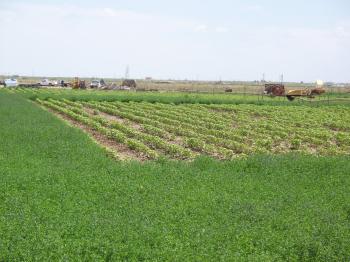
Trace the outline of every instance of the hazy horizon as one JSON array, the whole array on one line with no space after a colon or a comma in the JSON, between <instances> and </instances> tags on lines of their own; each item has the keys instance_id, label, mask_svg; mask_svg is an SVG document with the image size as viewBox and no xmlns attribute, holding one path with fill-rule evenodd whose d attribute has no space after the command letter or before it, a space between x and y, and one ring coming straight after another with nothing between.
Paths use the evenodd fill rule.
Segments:
<instances>
[{"instance_id":1,"label":"hazy horizon","mask_svg":"<svg viewBox=\"0 0 350 262\"><path fill-rule=\"evenodd\" d=\"M147 77L158 79L224 81L248 81L261 80L264 73L266 80L277 81L282 73L286 82L313 82L317 79L334 82L350 82L350 2L343 0L328 1L324 0L313 0L305 2L300 0L278 2L271 0L232 1L226 0L217 1L181 0L175 2L171 1L150 0L142 3L136 0L122 1L85 1L1 0L0 5L0 34L4 37L0 43L0 75L25 75L73 77L124 78L127 65L129 68L129 77L141 79Z\"/></svg>"},{"instance_id":2,"label":"hazy horizon","mask_svg":"<svg viewBox=\"0 0 350 262\"><path fill-rule=\"evenodd\" d=\"M46 78L56 80L64 79L68 78L72 79L78 77L84 79L102 79L121 80L125 79L125 76L115 77L110 77L106 76L104 77L94 76L60 75L32 75L10 74L0 74L0 77L11 78L11 77L18 78L16 77L25 78L36 78L41 80ZM171 78L157 78L145 79L149 77L130 77L130 79L134 79L138 81L163 81L194 82L234 82L241 83L248 82L246 83L253 82L263 82L262 79L250 80L233 80L219 79L215 80L201 79L186 79L177 78L179 79ZM312 84L317 82L315 81L289 81L283 80L283 83L294 83L298 84L302 83L307 84ZM346 82L324 81L324 83L346 84L350 84L350 82ZM280 79L264 79L265 82L280 82ZM317 79L317 81L319 80L321 79Z\"/></svg>"}]
</instances>

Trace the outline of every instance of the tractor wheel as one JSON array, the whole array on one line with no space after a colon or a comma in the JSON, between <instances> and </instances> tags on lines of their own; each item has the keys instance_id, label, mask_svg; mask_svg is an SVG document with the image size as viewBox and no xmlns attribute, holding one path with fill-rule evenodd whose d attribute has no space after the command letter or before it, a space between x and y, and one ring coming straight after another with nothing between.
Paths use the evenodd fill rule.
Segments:
<instances>
[{"instance_id":1,"label":"tractor wheel","mask_svg":"<svg viewBox=\"0 0 350 262\"><path fill-rule=\"evenodd\" d=\"M288 96L287 94L287 99L290 101L292 101L296 98L293 96Z\"/></svg>"}]
</instances>

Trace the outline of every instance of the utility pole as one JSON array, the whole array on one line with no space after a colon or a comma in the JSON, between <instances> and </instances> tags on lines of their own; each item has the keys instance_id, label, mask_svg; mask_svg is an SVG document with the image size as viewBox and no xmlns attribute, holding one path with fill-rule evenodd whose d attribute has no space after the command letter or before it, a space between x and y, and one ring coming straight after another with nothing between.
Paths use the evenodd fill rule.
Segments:
<instances>
[{"instance_id":1,"label":"utility pole","mask_svg":"<svg viewBox=\"0 0 350 262\"><path fill-rule=\"evenodd\" d=\"M125 75L125 79L129 79L129 65L126 66Z\"/></svg>"}]
</instances>

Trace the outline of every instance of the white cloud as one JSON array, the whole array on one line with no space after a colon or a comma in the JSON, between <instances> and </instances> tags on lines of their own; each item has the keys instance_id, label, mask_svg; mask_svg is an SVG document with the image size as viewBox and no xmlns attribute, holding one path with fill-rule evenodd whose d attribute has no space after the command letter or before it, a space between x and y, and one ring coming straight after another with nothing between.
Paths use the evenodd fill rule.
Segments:
<instances>
[{"instance_id":1,"label":"white cloud","mask_svg":"<svg viewBox=\"0 0 350 262\"><path fill-rule=\"evenodd\" d=\"M323 79L340 79L348 76L350 53L348 49L350 41L350 23L341 20L332 28L314 28L283 26L268 27L258 24L253 27L248 25L224 22L224 24L212 24L206 20L185 19L181 16L175 17L124 10L104 6L97 8L67 4L23 4L2 5L0 11L0 35L10 35L11 41L0 41L0 58L5 63L0 63L0 73L9 72L29 75L33 71L40 75L117 76L124 74L126 64L130 65L132 77L141 77L145 75L164 77L188 77L193 74L203 79L217 79L218 74L224 78L237 79L256 79L263 71L270 75L279 75L283 70L288 80L313 80L321 75ZM263 7L253 7L257 10Z\"/></svg>"},{"instance_id":2,"label":"white cloud","mask_svg":"<svg viewBox=\"0 0 350 262\"><path fill-rule=\"evenodd\" d=\"M229 32L229 28L227 27L222 26L212 27L205 24L203 24L196 26L194 29L195 32L204 33L214 33L212 32L219 33L225 33Z\"/></svg>"},{"instance_id":3,"label":"white cloud","mask_svg":"<svg viewBox=\"0 0 350 262\"><path fill-rule=\"evenodd\" d=\"M345 26L337 26L335 30L335 32L337 36L342 38L346 38L350 37L350 25L349 27Z\"/></svg>"},{"instance_id":4,"label":"white cloud","mask_svg":"<svg viewBox=\"0 0 350 262\"><path fill-rule=\"evenodd\" d=\"M0 22L5 23L10 23L15 20L16 16L16 13L11 10L0 10Z\"/></svg>"},{"instance_id":5,"label":"white cloud","mask_svg":"<svg viewBox=\"0 0 350 262\"><path fill-rule=\"evenodd\" d=\"M261 11L263 10L263 6L262 6L258 4L252 4L250 5L246 5L245 8L246 9L249 11L254 11L258 12L256 11Z\"/></svg>"},{"instance_id":6,"label":"white cloud","mask_svg":"<svg viewBox=\"0 0 350 262\"><path fill-rule=\"evenodd\" d=\"M150 68L157 68L152 72L160 72L159 74L167 75L175 70L176 64L166 61L180 61L179 63L184 64L183 59L187 60L190 54L202 49L189 40L187 41L178 36L189 37L187 33L192 32L197 22L189 20L155 15L127 10L123 10L107 7L96 8L70 5L34 4L25 4L11 4L0 10L0 35L9 37L12 41L0 41L0 58L7 63L0 63L0 72L11 72L15 74L29 74L33 71L42 75L54 75L61 74L65 75L98 76L112 76L125 71L125 65L130 64L132 74L140 76L149 72ZM206 30L203 26L200 30Z\"/></svg>"},{"instance_id":7,"label":"white cloud","mask_svg":"<svg viewBox=\"0 0 350 262\"><path fill-rule=\"evenodd\" d=\"M108 16L113 17L117 16L117 13L114 9L110 8L105 8L103 9L104 15Z\"/></svg>"},{"instance_id":8,"label":"white cloud","mask_svg":"<svg viewBox=\"0 0 350 262\"><path fill-rule=\"evenodd\" d=\"M229 28L220 26L218 27L216 27L215 30L217 33L225 33L229 32Z\"/></svg>"},{"instance_id":9,"label":"white cloud","mask_svg":"<svg viewBox=\"0 0 350 262\"><path fill-rule=\"evenodd\" d=\"M209 27L207 25L203 24L196 26L194 30L197 32L205 33L209 31Z\"/></svg>"}]
</instances>

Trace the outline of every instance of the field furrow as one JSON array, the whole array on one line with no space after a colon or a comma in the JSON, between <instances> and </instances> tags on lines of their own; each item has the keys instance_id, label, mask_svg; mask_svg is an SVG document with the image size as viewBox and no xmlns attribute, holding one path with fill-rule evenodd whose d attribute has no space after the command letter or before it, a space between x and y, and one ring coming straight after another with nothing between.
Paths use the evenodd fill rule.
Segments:
<instances>
[{"instance_id":1,"label":"field furrow","mask_svg":"<svg viewBox=\"0 0 350 262\"><path fill-rule=\"evenodd\" d=\"M48 99L47 101L37 100L42 104L90 127L113 140L126 146L137 154L152 159L161 156L177 159L192 159L201 154L210 156L220 159L229 159L252 154L269 153L276 154L280 153L297 152L320 155L337 154L350 154L350 113L348 107L335 106L326 110L322 107L309 108L300 106L292 107L258 105L197 105L193 104L177 105L142 102L73 101L68 99Z\"/></svg>"}]
</instances>

